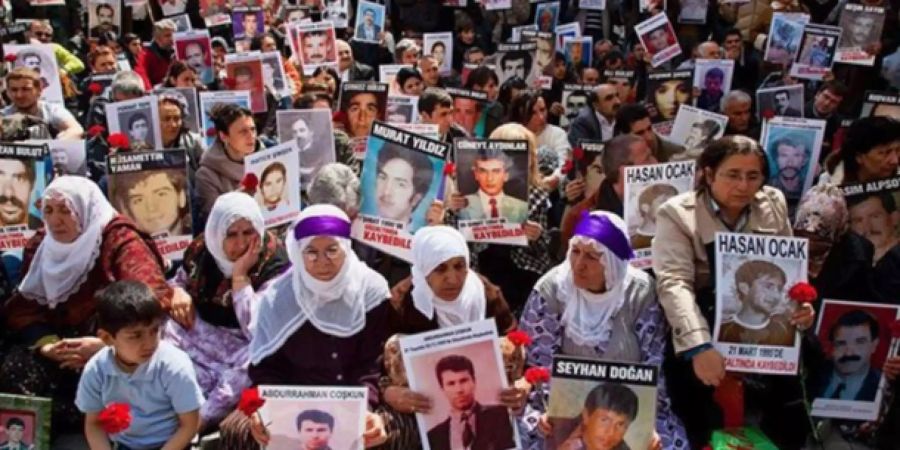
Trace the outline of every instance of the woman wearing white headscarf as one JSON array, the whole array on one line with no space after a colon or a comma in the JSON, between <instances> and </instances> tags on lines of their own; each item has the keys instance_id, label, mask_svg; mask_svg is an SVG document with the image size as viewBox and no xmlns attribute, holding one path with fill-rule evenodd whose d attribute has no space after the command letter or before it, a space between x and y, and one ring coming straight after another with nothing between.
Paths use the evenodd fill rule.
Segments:
<instances>
[{"instance_id":1,"label":"woman wearing white headscarf","mask_svg":"<svg viewBox=\"0 0 900 450\"><path fill-rule=\"evenodd\" d=\"M201 409L201 429L215 425L233 409L242 390L250 385L247 370L250 336L250 312L257 299L256 293L267 282L286 270L289 262L280 239L273 233L265 230L264 219L257 203L251 196L243 192L232 192L221 195L213 205L203 236L197 237L185 251L183 263L172 283L184 289L192 298L195 311L187 327L171 321L165 326L164 337L188 353L194 363L197 378L207 400Z\"/></svg>"},{"instance_id":2,"label":"woman wearing white headscarf","mask_svg":"<svg viewBox=\"0 0 900 450\"><path fill-rule=\"evenodd\" d=\"M250 363L249 376L253 385L339 386L366 386L371 410L379 403L378 379L380 374L378 359L387 336L387 325L389 288L384 278L361 262L351 250L349 217L336 207L331 205L312 205L302 211L297 221L288 231L286 247L292 268L273 280L261 296L251 323ZM240 434L240 424L233 424L230 417L222 425L225 448L251 448ZM380 444L383 439L383 426L377 416L370 414L367 418L365 441L367 446ZM250 417L250 433L259 444L267 445L268 435L258 415Z\"/></svg>"},{"instance_id":3,"label":"woman wearing white headscarf","mask_svg":"<svg viewBox=\"0 0 900 450\"><path fill-rule=\"evenodd\" d=\"M539 280L528 300L519 326L533 338L533 344L528 348L527 365L550 367L553 355L580 356L615 361L660 365L663 361L667 336L666 322L655 297L654 282L648 274L629 265L633 253L621 218L604 210L583 215L575 227L565 261L552 269ZM671 411L664 379L660 376L657 404L656 437L651 448L678 449L689 447L681 422ZM544 434L550 432L542 402L533 401L531 414L540 416L539 420L525 421L538 424L539 430L530 430L524 440L527 448L543 448ZM580 443L582 430L577 424L572 430L552 430L554 436L568 436L564 440Z\"/></svg>"},{"instance_id":4,"label":"woman wearing white headscarf","mask_svg":"<svg viewBox=\"0 0 900 450\"><path fill-rule=\"evenodd\" d=\"M60 176L48 185L41 200L41 206L45 228L37 231L24 248L23 279L17 290L6 303L0 316L5 317L5 329L23 345L11 349L0 368L0 391L53 398L53 433L81 429L82 416L73 405L78 373L91 356L105 345L96 336L94 314L96 307L94 294L117 280L137 280L150 286L163 306L171 312L173 290L165 282L162 258L151 241L127 218L118 214L91 180L74 176Z\"/></svg>"}]
</instances>

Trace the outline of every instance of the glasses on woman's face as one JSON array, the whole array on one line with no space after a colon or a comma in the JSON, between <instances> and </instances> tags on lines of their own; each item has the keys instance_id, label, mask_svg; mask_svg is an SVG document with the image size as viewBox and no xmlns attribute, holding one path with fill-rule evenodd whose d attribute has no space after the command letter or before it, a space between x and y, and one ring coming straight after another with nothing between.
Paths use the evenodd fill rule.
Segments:
<instances>
[{"instance_id":1,"label":"glasses on woman's face","mask_svg":"<svg viewBox=\"0 0 900 450\"><path fill-rule=\"evenodd\" d=\"M339 246L331 246L323 252L315 249L309 248L303 251L304 260L308 263L314 263L319 262L320 256L324 255L324 258L331 262L333 262L340 258L342 251Z\"/></svg>"},{"instance_id":2,"label":"glasses on woman's face","mask_svg":"<svg viewBox=\"0 0 900 450\"><path fill-rule=\"evenodd\" d=\"M723 180L730 184L737 184L745 181L750 184L757 184L762 183L763 179L762 173L758 171L741 172L737 170L729 170L718 174Z\"/></svg>"}]
</instances>

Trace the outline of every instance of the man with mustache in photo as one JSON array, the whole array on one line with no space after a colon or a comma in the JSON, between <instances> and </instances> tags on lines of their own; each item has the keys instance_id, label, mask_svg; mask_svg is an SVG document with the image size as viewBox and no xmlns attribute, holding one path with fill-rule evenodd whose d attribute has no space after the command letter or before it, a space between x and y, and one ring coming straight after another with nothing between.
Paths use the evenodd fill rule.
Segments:
<instances>
[{"instance_id":1,"label":"man with mustache in photo","mask_svg":"<svg viewBox=\"0 0 900 450\"><path fill-rule=\"evenodd\" d=\"M828 338L832 347L830 369L821 371L826 376L822 378L820 385L822 389L817 397L837 400L860 401L875 401L881 377L881 371L871 366L871 358L879 344L879 324L873 316L864 310L856 309L846 312L840 316L829 329Z\"/></svg>"},{"instance_id":2,"label":"man with mustache in photo","mask_svg":"<svg viewBox=\"0 0 900 450\"><path fill-rule=\"evenodd\" d=\"M770 148L768 153L774 157L777 171L769 184L783 191L787 198L800 198L805 183L805 170L810 158L810 149L802 141L789 137L784 137L774 141Z\"/></svg>"},{"instance_id":3,"label":"man with mustache in photo","mask_svg":"<svg viewBox=\"0 0 900 450\"><path fill-rule=\"evenodd\" d=\"M39 218L29 213L30 200L35 181L35 170L33 164L25 160L4 158L0 160L0 224L4 226L27 225L29 229L37 229L41 223Z\"/></svg>"},{"instance_id":4,"label":"man with mustache in photo","mask_svg":"<svg viewBox=\"0 0 900 450\"><path fill-rule=\"evenodd\" d=\"M320 31L310 31L303 34L301 40L301 46L303 54L303 62L307 64L322 64L335 59L328 56L334 53L334 46L333 41L326 31L322 30Z\"/></svg>"}]
</instances>

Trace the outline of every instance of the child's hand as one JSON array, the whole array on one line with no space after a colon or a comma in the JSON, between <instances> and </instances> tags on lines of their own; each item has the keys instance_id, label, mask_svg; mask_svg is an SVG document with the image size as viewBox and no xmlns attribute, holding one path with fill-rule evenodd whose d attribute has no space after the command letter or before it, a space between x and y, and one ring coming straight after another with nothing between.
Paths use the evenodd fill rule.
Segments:
<instances>
[{"instance_id":1,"label":"child's hand","mask_svg":"<svg viewBox=\"0 0 900 450\"><path fill-rule=\"evenodd\" d=\"M374 447L383 444L388 439L383 420L379 415L371 412L367 412L365 423L365 429L363 437L365 442L365 447L368 448Z\"/></svg>"}]
</instances>

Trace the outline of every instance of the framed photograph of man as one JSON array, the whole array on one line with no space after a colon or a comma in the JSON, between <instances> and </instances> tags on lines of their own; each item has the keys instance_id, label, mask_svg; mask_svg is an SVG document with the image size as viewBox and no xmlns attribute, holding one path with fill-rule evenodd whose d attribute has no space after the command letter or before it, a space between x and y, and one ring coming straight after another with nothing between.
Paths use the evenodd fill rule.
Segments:
<instances>
[{"instance_id":1,"label":"framed photograph of man","mask_svg":"<svg viewBox=\"0 0 900 450\"><path fill-rule=\"evenodd\" d=\"M486 92L457 88L446 88L447 93L453 98L453 119L454 123L465 130L469 136L478 137L484 137L485 133L486 111L485 107L489 101Z\"/></svg>"},{"instance_id":2,"label":"framed photograph of man","mask_svg":"<svg viewBox=\"0 0 900 450\"><path fill-rule=\"evenodd\" d=\"M799 200L806 191L812 186L816 173L827 121L822 120L776 117L764 123L760 143L768 156L769 164L768 184L781 190L788 200Z\"/></svg>"},{"instance_id":3,"label":"framed photograph of man","mask_svg":"<svg viewBox=\"0 0 900 450\"><path fill-rule=\"evenodd\" d=\"M233 35L235 39L250 40L259 35L263 34L265 30L264 12L261 8L239 7L232 10L232 25Z\"/></svg>"},{"instance_id":4,"label":"framed photograph of man","mask_svg":"<svg viewBox=\"0 0 900 450\"><path fill-rule=\"evenodd\" d=\"M444 167L450 145L405 131L397 127L375 122L368 140L360 178L361 194L360 214L354 221L351 231L353 237L368 245L406 261L411 261L410 246L412 236L418 229L426 224L426 213L436 199L441 199L443 191Z\"/></svg>"},{"instance_id":5,"label":"framed photograph of man","mask_svg":"<svg viewBox=\"0 0 900 450\"><path fill-rule=\"evenodd\" d=\"M304 20L310 18L311 14L310 8L305 6L291 5L283 3L280 12L280 17L285 24L290 25L298 24Z\"/></svg>"},{"instance_id":6,"label":"framed photograph of man","mask_svg":"<svg viewBox=\"0 0 900 450\"><path fill-rule=\"evenodd\" d=\"M800 342L800 336L790 319L798 306L786 295L792 286L807 279L808 239L752 234L716 233L714 244L715 249L716 305L715 315L714 346L724 358L727 371L791 375L797 374Z\"/></svg>"},{"instance_id":7,"label":"framed photograph of man","mask_svg":"<svg viewBox=\"0 0 900 450\"><path fill-rule=\"evenodd\" d=\"M335 28L343 29L348 27L349 8L347 4L349 0L323 0L325 3L318 8L321 12L321 21L331 21Z\"/></svg>"},{"instance_id":8,"label":"framed photograph of man","mask_svg":"<svg viewBox=\"0 0 900 450\"><path fill-rule=\"evenodd\" d=\"M56 140L26 140L21 143L36 145L46 145L49 151L50 161L50 166L54 177L62 175L68 175L87 176L88 172L87 166L85 140L68 140L58 139Z\"/></svg>"},{"instance_id":9,"label":"framed photograph of man","mask_svg":"<svg viewBox=\"0 0 900 450\"><path fill-rule=\"evenodd\" d=\"M661 12L639 23L635 26L635 30L643 46L651 57L651 66L655 68L683 53L672 25L665 13Z\"/></svg>"},{"instance_id":10,"label":"framed photograph of man","mask_svg":"<svg viewBox=\"0 0 900 450\"><path fill-rule=\"evenodd\" d=\"M669 137L672 142L684 146L685 151L674 155L672 160L696 160L708 144L724 135L728 119L728 116L711 112L684 104L680 106Z\"/></svg>"},{"instance_id":11,"label":"framed photograph of man","mask_svg":"<svg viewBox=\"0 0 900 450\"><path fill-rule=\"evenodd\" d=\"M560 118L560 127L568 127L571 122L575 119L582 108L590 106L591 102L590 100L594 86L572 84L564 84L561 99L564 110L564 114Z\"/></svg>"},{"instance_id":12,"label":"framed photograph of man","mask_svg":"<svg viewBox=\"0 0 900 450\"><path fill-rule=\"evenodd\" d=\"M254 174L259 182L255 198L263 214L266 227L272 227L291 222L299 215L301 207L300 187L300 166L299 153L296 143L293 139L283 143L246 156L244 160L245 174Z\"/></svg>"},{"instance_id":13,"label":"framed photograph of man","mask_svg":"<svg viewBox=\"0 0 900 450\"><path fill-rule=\"evenodd\" d=\"M447 32L445 33L423 33L423 46L422 55L431 55L434 59L441 75L447 75L451 73L453 66L453 37L452 33Z\"/></svg>"},{"instance_id":14,"label":"framed photograph of man","mask_svg":"<svg viewBox=\"0 0 900 450\"><path fill-rule=\"evenodd\" d=\"M568 62L576 68L590 67L593 53L593 38L590 36L583 36L581 37L565 37L563 40L563 52Z\"/></svg>"},{"instance_id":15,"label":"framed photograph of man","mask_svg":"<svg viewBox=\"0 0 900 450\"><path fill-rule=\"evenodd\" d=\"M248 53L229 54L225 55L225 62L226 76L232 81L231 90L241 91L245 90L250 92L251 98L250 110L255 113L265 112L267 108L266 94L261 55L259 52L246 52Z\"/></svg>"},{"instance_id":16,"label":"framed photograph of man","mask_svg":"<svg viewBox=\"0 0 900 450\"><path fill-rule=\"evenodd\" d=\"M198 31L181 32L174 35L175 42L176 58L184 62L196 72L201 83L206 84L212 83L215 79L215 71L213 67L212 52L210 41L209 30L196 30Z\"/></svg>"},{"instance_id":17,"label":"framed photograph of man","mask_svg":"<svg viewBox=\"0 0 900 450\"><path fill-rule=\"evenodd\" d=\"M47 157L49 150L46 145L15 143L0 143L0 187L5 194L0 199L0 248L7 250L23 248L27 242L42 225L41 212L36 202L42 197L44 189L50 181L52 173L50 162Z\"/></svg>"},{"instance_id":18,"label":"framed photograph of man","mask_svg":"<svg viewBox=\"0 0 900 450\"><path fill-rule=\"evenodd\" d=\"M669 198L693 189L695 178L695 160L684 161L638 166L625 166L625 177L623 210L629 238L636 257L631 260L632 265L642 270L652 266L651 242L656 232L657 210Z\"/></svg>"},{"instance_id":19,"label":"framed photograph of man","mask_svg":"<svg viewBox=\"0 0 900 450\"><path fill-rule=\"evenodd\" d=\"M19 450L38 450L50 448L51 399L40 397L6 394L0 394L0 449Z\"/></svg>"},{"instance_id":20,"label":"framed photograph of man","mask_svg":"<svg viewBox=\"0 0 900 450\"><path fill-rule=\"evenodd\" d=\"M796 78L815 80L821 80L825 74L831 69L840 39L842 31L839 27L816 24L807 24L804 29L801 47L791 68L790 75Z\"/></svg>"},{"instance_id":21,"label":"framed photograph of man","mask_svg":"<svg viewBox=\"0 0 900 450\"><path fill-rule=\"evenodd\" d=\"M534 80L544 76L552 76L553 72L553 59L555 55L556 41L554 33L546 32L539 32L535 30L522 31L521 41L527 43L534 43L536 47L533 60L529 74L528 79Z\"/></svg>"},{"instance_id":22,"label":"framed photograph of man","mask_svg":"<svg viewBox=\"0 0 900 450\"><path fill-rule=\"evenodd\" d=\"M528 183L530 172L527 141L519 141L470 139L457 139L454 144L457 169L457 191L466 198L466 206L458 211L459 228L464 237L470 241L524 246L528 243L521 226L528 219Z\"/></svg>"},{"instance_id":23,"label":"framed photograph of man","mask_svg":"<svg viewBox=\"0 0 900 450\"><path fill-rule=\"evenodd\" d=\"M507 379L500 351L495 321L489 319L400 338L400 347L411 390L428 396L434 404L429 413L417 413L416 418L424 450L460 449L484 450L491 449L499 450L518 448L518 433L507 408L499 403L500 392L507 387ZM457 424L451 424L454 417L466 417Z\"/></svg>"},{"instance_id":24,"label":"framed photograph of man","mask_svg":"<svg viewBox=\"0 0 900 450\"><path fill-rule=\"evenodd\" d=\"M781 13L777 12L773 14L764 55L764 61L777 65L790 65L794 60L796 55L799 51L804 27L809 21L809 15L796 13Z\"/></svg>"},{"instance_id":25,"label":"framed photograph of man","mask_svg":"<svg viewBox=\"0 0 900 450\"><path fill-rule=\"evenodd\" d=\"M567 178L571 180L580 179L585 182L585 192L590 193L596 192L605 178L603 170L603 154L605 145L602 141L592 140L582 140L578 144L582 152L573 152L572 159L572 166L567 174Z\"/></svg>"},{"instance_id":26,"label":"framed photograph of man","mask_svg":"<svg viewBox=\"0 0 900 450\"><path fill-rule=\"evenodd\" d=\"M302 189L306 189L313 176L326 164L335 162L336 158L334 143L332 118L331 109L306 109L304 110L280 110L276 112L276 119L279 141L283 143L291 142L295 143L299 153L300 180Z\"/></svg>"},{"instance_id":27,"label":"framed photograph of man","mask_svg":"<svg viewBox=\"0 0 900 450\"><path fill-rule=\"evenodd\" d=\"M128 137L130 151L141 151L163 148L158 109L158 100L155 94L119 102L105 104L109 133L123 133Z\"/></svg>"},{"instance_id":28,"label":"framed photograph of man","mask_svg":"<svg viewBox=\"0 0 900 450\"><path fill-rule=\"evenodd\" d=\"M873 45L880 43L885 20L885 9L879 6L870 6L847 2L842 11L838 25L843 30L834 61L842 63L869 66L873 66L876 54L870 53Z\"/></svg>"},{"instance_id":29,"label":"framed photograph of man","mask_svg":"<svg viewBox=\"0 0 900 450\"><path fill-rule=\"evenodd\" d=\"M337 67L337 56L335 40L335 26L330 22L311 22L288 25L289 40L293 54L297 56L306 76L310 76L319 66Z\"/></svg>"},{"instance_id":30,"label":"framed photograph of man","mask_svg":"<svg viewBox=\"0 0 900 450\"><path fill-rule=\"evenodd\" d=\"M529 43L502 43L497 45L497 50L494 55L493 60L494 67L500 84L501 85L513 77L518 77L526 81L530 81L527 77L531 74L530 70L537 45L534 41Z\"/></svg>"},{"instance_id":31,"label":"framed photograph of man","mask_svg":"<svg viewBox=\"0 0 900 450\"><path fill-rule=\"evenodd\" d=\"M524 25L514 26L511 28L510 37L507 42L512 43L518 43L522 42L522 33L526 31L530 31L537 32L537 27L534 23Z\"/></svg>"},{"instance_id":32,"label":"framed photograph of man","mask_svg":"<svg viewBox=\"0 0 900 450\"><path fill-rule=\"evenodd\" d=\"M555 30L556 42L556 48L563 48L563 39L566 37L579 37L582 35L580 22L573 22L557 25ZM530 25L536 29L536 25Z\"/></svg>"},{"instance_id":33,"label":"framed photograph of man","mask_svg":"<svg viewBox=\"0 0 900 450\"><path fill-rule=\"evenodd\" d=\"M229 0L199 0L199 4L200 14L204 19L207 28L211 28L222 25L226 25L231 23L231 17L229 4Z\"/></svg>"},{"instance_id":34,"label":"framed photograph of man","mask_svg":"<svg viewBox=\"0 0 900 450\"><path fill-rule=\"evenodd\" d=\"M699 95L696 99L695 107L712 112L720 112L720 102L725 93L730 91L733 77L734 67L734 60L728 59L696 59L694 72L693 87L699 91Z\"/></svg>"},{"instance_id":35,"label":"framed photograph of man","mask_svg":"<svg viewBox=\"0 0 900 450\"><path fill-rule=\"evenodd\" d=\"M175 16L184 14L186 10L187 0L156 0L151 5L151 11L155 17L173 18ZM132 0L125 0L126 6L130 3L136 6L144 2L140 2ZM190 23L190 19L188 19L188 23Z\"/></svg>"},{"instance_id":36,"label":"framed photograph of man","mask_svg":"<svg viewBox=\"0 0 900 450\"><path fill-rule=\"evenodd\" d=\"M173 21L176 25L176 32L183 32L192 31L193 27L191 23L189 14L178 14L167 18Z\"/></svg>"},{"instance_id":37,"label":"framed photograph of man","mask_svg":"<svg viewBox=\"0 0 900 450\"><path fill-rule=\"evenodd\" d=\"M646 94L646 103L657 111L652 118L654 123L669 122L674 120L682 105L692 105L692 79L693 75L691 70L682 70L680 71L655 71L648 74Z\"/></svg>"},{"instance_id":38,"label":"framed photograph of man","mask_svg":"<svg viewBox=\"0 0 900 450\"><path fill-rule=\"evenodd\" d=\"M860 117L888 117L900 120L900 95L891 92L877 91L866 91L865 96L860 115Z\"/></svg>"},{"instance_id":39,"label":"framed photograph of man","mask_svg":"<svg viewBox=\"0 0 900 450\"><path fill-rule=\"evenodd\" d=\"M42 90L40 99L47 102L62 104L64 100L57 61L51 44L29 44L25 45L15 44L3 44L3 51L5 55L15 55L14 68L23 67L28 67L38 72L41 82Z\"/></svg>"},{"instance_id":40,"label":"framed photograph of man","mask_svg":"<svg viewBox=\"0 0 900 450\"><path fill-rule=\"evenodd\" d=\"M417 121L418 115L417 107L418 97L414 96L393 95L388 98L388 102L385 117L385 121L390 124L401 123L413 123Z\"/></svg>"},{"instance_id":41,"label":"framed photograph of man","mask_svg":"<svg viewBox=\"0 0 900 450\"><path fill-rule=\"evenodd\" d=\"M891 334L891 326L900 316L900 307L895 305L824 299L818 317L816 333L824 353L824 359L812 374L812 416L864 421L872 421L878 419L885 383L882 368L886 358L895 356L896 344Z\"/></svg>"},{"instance_id":42,"label":"framed photograph of man","mask_svg":"<svg viewBox=\"0 0 900 450\"><path fill-rule=\"evenodd\" d=\"M384 64L379 66L379 76L378 80L379 82L388 84L389 88L389 93L392 95L397 95L402 93L401 85L400 87L396 81L396 74L403 68L413 68L413 65L409 64Z\"/></svg>"},{"instance_id":43,"label":"framed photograph of man","mask_svg":"<svg viewBox=\"0 0 900 450\"><path fill-rule=\"evenodd\" d=\"M154 237L158 249L165 257L176 260L181 259L184 250L190 243L193 237L192 232L191 198L187 174L187 157L184 149L174 150L135 152L122 152L108 156L109 201L117 211L132 220L140 230Z\"/></svg>"},{"instance_id":44,"label":"framed photograph of man","mask_svg":"<svg viewBox=\"0 0 900 450\"><path fill-rule=\"evenodd\" d=\"M292 93L290 82L285 73L281 52L276 51L264 52L261 55L263 78L266 86L283 97L289 97Z\"/></svg>"},{"instance_id":45,"label":"framed photograph of man","mask_svg":"<svg viewBox=\"0 0 900 450\"><path fill-rule=\"evenodd\" d=\"M606 69L601 74L601 79L605 83L611 84L616 87L620 99L626 103L637 101L637 77L635 70L616 70Z\"/></svg>"},{"instance_id":46,"label":"framed photograph of man","mask_svg":"<svg viewBox=\"0 0 900 450\"><path fill-rule=\"evenodd\" d=\"M227 103L236 104L248 109L250 109L250 92L245 90L243 91L223 91L199 92L200 108L200 115L201 125L207 149L214 143L217 136L217 132L210 116L210 110L217 104L223 104Z\"/></svg>"},{"instance_id":47,"label":"framed photograph of man","mask_svg":"<svg viewBox=\"0 0 900 450\"><path fill-rule=\"evenodd\" d=\"M119 36L121 32L122 2L118 0L87 0L87 6L89 33L89 37L99 37L106 32L112 32Z\"/></svg>"},{"instance_id":48,"label":"framed photograph of man","mask_svg":"<svg viewBox=\"0 0 900 450\"><path fill-rule=\"evenodd\" d=\"M761 122L765 119L769 119L777 116L788 117L803 117L804 101L804 84L788 85L765 88L761 88L756 91L757 109L758 118Z\"/></svg>"},{"instance_id":49,"label":"framed photograph of man","mask_svg":"<svg viewBox=\"0 0 900 450\"><path fill-rule=\"evenodd\" d=\"M544 450L557 450L599 448L608 449L644 449L650 447L656 427L657 383L659 375L657 366L597 360L556 355L553 359L547 418L553 432L545 438Z\"/></svg>"},{"instance_id":50,"label":"framed photograph of man","mask_svg":"<svg viewBox=\"0 0 900 450\"><path fill-rule=\"evenodd\" d=\"M363 42L375 43L376 44L380 42L380 35L384 29L385 15L385 6L380 4L364 0L360 0L357 7L354 39Z\"/></svg>"},{"instance_id":51,"label":"framed photograph of man","mask_svg":"<svg viewBox=\"0 0 900 450\"><path fill-rule=\"evenodd\" d=\"M364 450L364 441L363 437L368 393L365 387L347 387L279 386L261 385L259 388L260 396L266 401L260 410L261 419L266 423L271 438L265 449L272 450L319 449L324 450L331 449Z\"/></svg>"},{"instance_id":52,"label":"framed photograph of man","mask_svg":"<svg viewBox=\"0 0 900 450\"><path fill-rule=\"evenodd\" d=\"M537 3L535 13L535 23L538 32L554 32L559 18L560 2L555 1L549 2Z\"/></svg>"},{"instance_id":53,"label":"framed photograph of man","mask_svg":"<svg viewBox=\"0 0 900 450\"><path fill-rule=\"evenodd\" d=\"M183 125L193 132L203 135L200 122L200 118L197 93L197 89L193 87L182 87L180 88L161 88L154 91L158 98L172 98L178 102L181 106L182 112L182 119Z\"/></svg>"},{"instance_id":54,"label":"framed photograph of man","mask_svg":"<svg viewBox=\"0 0 900 450\"><path fill-rule=\"evenodd\" d=\"M388 85L384 83L370 82L346 82L341 84L340 110L346 113L346 131L351 139L367 137L375 120L384 121L387 105L387 95Z\"/></svg>"},{"instance_id":55,"label":"framed photograph of man","mask_svg":"<svg viewBox=\"0 0 900 450\"><path fill-rule=\"evenodd\" d=\"M851 230L867 239L874 246L873 266L878 266L882 259L895 251L900 241L900 214L898 207L900 203L900 177L893 177L874 182L847 184L841 186L848 206Z\"/></svg>"}]
</instances>

